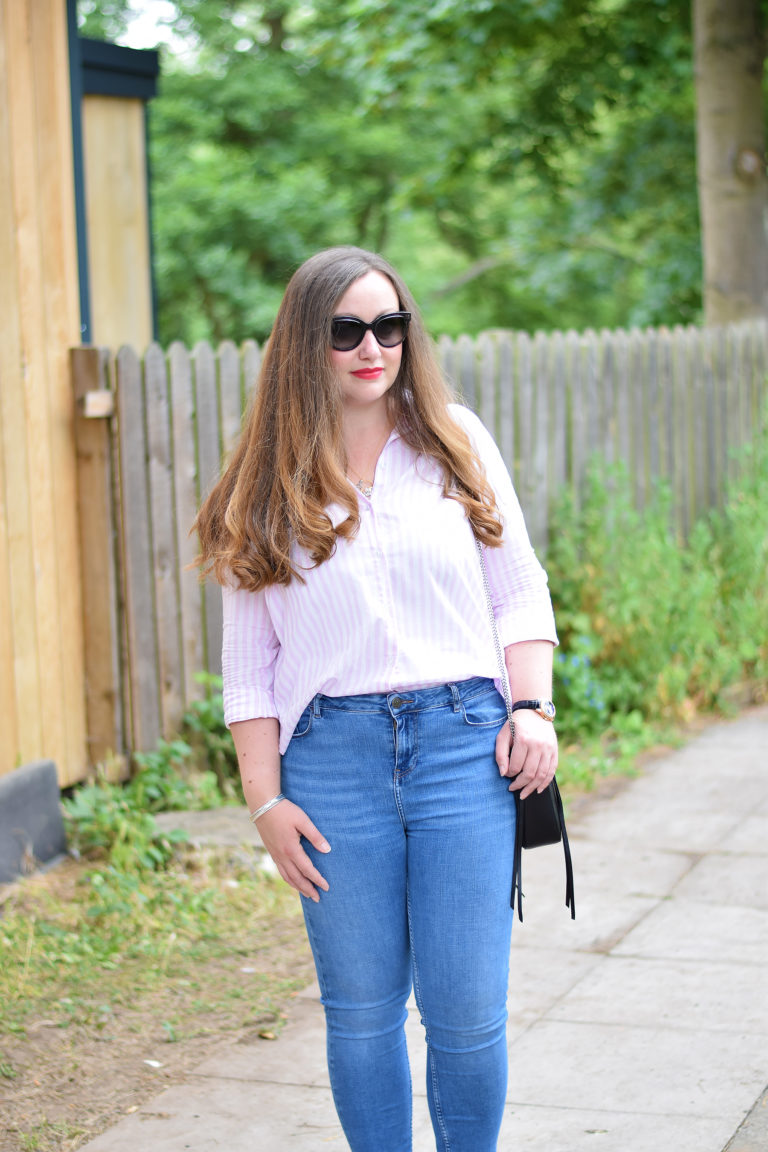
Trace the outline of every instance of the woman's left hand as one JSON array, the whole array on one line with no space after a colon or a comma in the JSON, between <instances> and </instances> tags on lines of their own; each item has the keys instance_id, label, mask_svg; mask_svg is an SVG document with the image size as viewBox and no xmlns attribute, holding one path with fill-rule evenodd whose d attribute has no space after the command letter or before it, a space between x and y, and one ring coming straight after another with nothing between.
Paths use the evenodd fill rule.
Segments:
<instances>
[{"instance_id":1,"label":"woman's left hand","mask_svg":"<svg viewBox=\"0 0 768 1152\"><path fill-rule=\"evenodd\" d=\"M495 755L500 774L511 778L510 791L518 791L521 799L525 799L535 791L542 792L548 786L555 774L558 761L558 750L557 737L553 724L530 709L520 709L514 713L515 738L511 747L509 722L505 722L496 739Z\"/></svg>"}]
</instances>

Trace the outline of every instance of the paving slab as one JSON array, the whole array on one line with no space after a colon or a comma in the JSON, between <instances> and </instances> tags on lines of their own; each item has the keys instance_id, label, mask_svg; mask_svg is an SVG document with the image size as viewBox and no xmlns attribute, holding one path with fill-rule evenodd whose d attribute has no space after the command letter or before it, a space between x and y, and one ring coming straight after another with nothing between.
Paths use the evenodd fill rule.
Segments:
<instances>
[{"instance_id":1,"label":"paving slab","mask_svg":"<svg viewBox=\"0 0 768 1152\"><path fill-rule=\"evenodd\" d=\"M766 1088L741 1126L727 1146L724 1152L764 1152L768 1147L768 1088Z\"/></svg>"},{"instance_id":2,"label":"paving slab","mask_svg":"<svg viewBox=\"0 0 768 1152\"><path fill-rule=\"evenodd\" d=\"M660 904L616 945L615 954L654 957L673 957L678 959L731 961L744 966L750 964L763 968L768 962L768 911L740 906L732 907L715 904L697 903L675 899ZM763 983L763 990L768 992L768 987Z\"/></svg>"},{"instance_id":3,"label":"paving slab","mask_svg":"<svg viewBox=\"0 0 768 1152\"><path fill-rule=\"evenodd\" d=\"M768 910L768 856L748 853L734 854L718 852L708 855L696 863L675 887L675 898L708 904L716 892L718 903L734 907Z\"/></svg>"},{"instance_id":4,"label":"paving slab","mask_svg":"<svg viewBox=\"0 0 768 1152\"><path fill-rule=\"evenodd\" d=\"M763 1036L768 1063L768 996L756 997L752 970L748 971L746 980L739 965L697 960L677 960L624 957L615 953L601 959L599 968L592 971L546 1012L547 1018L574 1022L617 1023L645 1027L692 1028L712 1032L709 1044L717 1044L717 1032L733 1032L735 1028L746 1033Z\"/></svg>"},{"instance_id":5,"label":"paving slab","mask_svg":"<svg viewBox=\"0 0 768 1152\"><path fill-rule=\"evenodd\" d=\"M734 1032L713 1034L706 1030L636 1027L618 1024L571 1023L543 1020L536 1024L510 1048L509 1102L545 1108L575 1108L698 1117L714 1119L731 1111L742 1118L750 1108L766 1077L766 1036ZM716 1044L717 1059L701 1058L701 1053L709 1053Z\"/></svg>"},{"instance_id":6,"label":"paving slab","mask_svg":"<svg viewBox=\"0 0 768 1152\"><path fill-rule=\"evenodd\" d=\"M740 821L720 843L719 848L721 852L736 853L742 852L757 855L761 854L768 855L768 811L761 813L754 813Z\"/></svg>"},{"instance_id":7,"label":"paving slab","mask_svg":"<svg viewBox=\"0 0 768 1152\"><path fill-rule=\"evenodd\" d=\"M312 1088L301 1082L281 1086L280 1091L260 1091L247 1081L208 1076L204 1082L204 1090L195 1085L169 1087L152 1103L86 1145L88 1152L178 1152L281 1152L285 1149L298 1152L316 1152L320 1149L347 1149L347 1145L335 1113L329 1089Z\"/></svg>"},{"instance_id":8,"label":"paving slab","mask_svg":"<svg viewBox=\"0 0 768 1152\"><path fill-rule=\"evenodd\" d=\"M724 1119L705 1119L695 1116L672 1116L600 1110L507 1106L498 1152L701 1152L712 1149L720 1152L731 1131ZM427 1152L434 1149L434 1143L421 1146L414 1145L415 1152ZM749 1148L737 1152L765 1152L764 1148Z\"/></svg>"},{"instance_id":9,"label":"paving slab","mask_svg":"<svg viewBox=\"0 0 768 1152\"><path fill-rule=\"evenodd\" d=\"M577 920L572 922L564 905L563 857L559 846L524 854L525 921L514 926L510 969L509 1026L510 1078L499 1152L756 1152L768 1150L768 711L764 707L708 727L686 746L649 761L641 775L575 806L569 821L576 873ZM334 1112L326 1069L323 1014L316 985L295 999L288 1024L275 1042L238 1040L219 1048L191 1074L87 1145L86 1152L184 1151L305 1152L347 1147ZM425 1095L426 1050L417 1010L411 1001L406 1029L414 1083L414 1152L435 1149ZM240 835L233 821L221 832L235 842ZM199 817L194 836L204 842L206 821Z\"/></svg>"},{"instance_id":10,"label":"paving slab","mask_svg":"<svg viewBox=\"0 0 768 1152\"><path fill-rule=\"evenodd\" d=\"M604 959L600 954L529 945L512 949L510 964L508 1010L511 1027L522 1029L554 1010L573 989L594 984L596 971Z\"/></svg>"}]
</instances>

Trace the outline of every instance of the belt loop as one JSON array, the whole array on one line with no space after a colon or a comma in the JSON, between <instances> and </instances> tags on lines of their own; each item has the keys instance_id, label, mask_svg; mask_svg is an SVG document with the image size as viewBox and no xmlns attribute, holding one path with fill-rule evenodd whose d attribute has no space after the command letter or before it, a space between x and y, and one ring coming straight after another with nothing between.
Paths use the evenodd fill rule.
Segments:
<instances>
[{"instance_id":1,"label":"belt loop","mask_svg":"<svg viewBox=\"0 0 768 1152\"><path fill-rule=\"evenodd\" d=\"M321 709L321 694L317 693L313 700L313 717L320 718L322 714Z\"/></svg>"},{"instance_id":2,"label":"belt loop","mask_svg":"<svg viewBox=\"0 0 768 1152\"><path fill-rule=\"evenodd\" d=\"M456 683L451 683L447 685L450 690L452 695L453 709L454 712L458 712L461 710L462 704L460 692Z\"/></svg>"}]
</instances>

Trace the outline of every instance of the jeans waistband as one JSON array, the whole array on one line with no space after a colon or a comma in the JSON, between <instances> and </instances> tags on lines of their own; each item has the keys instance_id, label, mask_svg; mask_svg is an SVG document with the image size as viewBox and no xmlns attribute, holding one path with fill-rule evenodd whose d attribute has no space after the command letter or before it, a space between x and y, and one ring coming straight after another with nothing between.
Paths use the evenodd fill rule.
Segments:
<instances>
[{"instance_id":1,"label":"jeans waistband","mask_svg":"<svg viewBox=\"0 0 768 1152\"><path fill-rule=\"evenodd\" d=\"M463 702L494 687L494 681L486 677L474 677L463 681L422 688L394 690L388 693L370 693L335 697L318 694L313 701L313 714L318 717L325 711L364 712L381 712L399 715L449 706L456 712Z\"/></svg>"}]
</instances>

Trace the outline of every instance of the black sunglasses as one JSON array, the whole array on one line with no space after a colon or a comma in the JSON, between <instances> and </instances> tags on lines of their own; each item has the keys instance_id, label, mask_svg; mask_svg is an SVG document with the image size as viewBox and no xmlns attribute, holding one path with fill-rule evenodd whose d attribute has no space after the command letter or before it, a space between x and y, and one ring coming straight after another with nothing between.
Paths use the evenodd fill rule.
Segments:
<instances>
[{"instance_id":1,"label":"black sunglasses","mask_svg":"<svg viewBox=\"0 0 768 1152\"><path fill-rule=\"evenodd\" d=\"M411 316L410 312L395 312L380 316L369 324L356 317L339 316L332 319L331 326L331 347L339 351L350 351L359 346L363 340L367 331L372 331L377 343L382 347L390 348L399 345L405 340Z\"/></svg>"}]
</instances>

